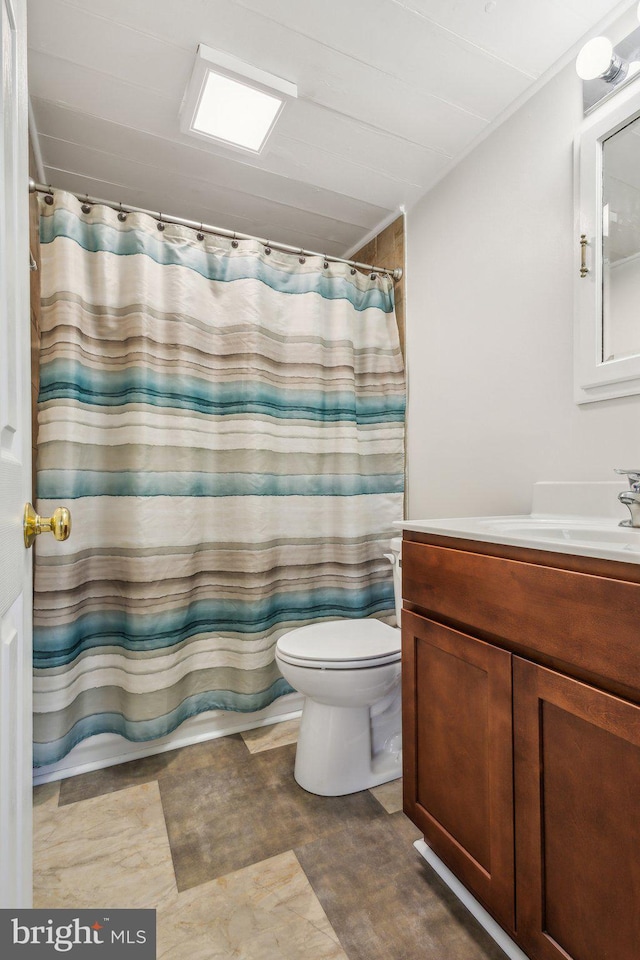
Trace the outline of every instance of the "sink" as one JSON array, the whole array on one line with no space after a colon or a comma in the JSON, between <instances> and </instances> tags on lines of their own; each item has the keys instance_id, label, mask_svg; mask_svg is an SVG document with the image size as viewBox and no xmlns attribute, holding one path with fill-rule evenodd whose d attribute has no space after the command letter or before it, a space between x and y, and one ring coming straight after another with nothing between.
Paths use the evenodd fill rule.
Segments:
<instances>
[{"instance_id":1,"label":"sink","mask_svg":"<svg viewBox=\"0 0 640 960\"><path fill-rule=\"evenodd\" d=\"M619 521L625 518L626 512L617 501L617 492L627 487L611 482L577 483L562 483L545 482L534 484L532 513L521 515L486 516L408 521L396 524L405 529L442 536L507 544L535 549L598 557L629 562L640 563L640 529L620 526Z\"/></svg>"},{"instance_id":2,"label":"sink","mask_svg":"<svg viewBox=\"0 0 640 960\"><path fill-rule=\"evenodd\" d=\"M640 563L640 529L619 526L617 520L606 517L586 517L530 514L518 516L474 517L439 519L420 521L404 521L401 525L404 529L444 536L521 546L535 549L598 557Z\"/></svg>"},{"instance_id":3,"label":"sink","mask_svg":"<svg viewBox=\"0 0 640 960\"><path fill-rule=\"evenodd\" d=\"M568 517L563 519L556 516L544 517L528 515L521 517L476 518L478 526L516 538L523 538L531 540L547 540L583 544L609 544L627 550L640 551L640 528L621 527L609 518L584 518Z\"/></svg>"}]
</instances>

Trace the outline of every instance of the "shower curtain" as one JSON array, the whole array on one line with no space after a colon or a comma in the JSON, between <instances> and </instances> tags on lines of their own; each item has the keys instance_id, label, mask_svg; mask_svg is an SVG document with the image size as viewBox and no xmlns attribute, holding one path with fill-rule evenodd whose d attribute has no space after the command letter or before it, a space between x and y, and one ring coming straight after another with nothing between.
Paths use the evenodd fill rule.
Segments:
<instances>
[{"instance_id":1,"label":"shower curtain","mask_svg":"<svg viewBox=\"0 0 640 960\"><path fill-rule=\"evenodd\" d=\"M165 736L188 718L207 710L256 711L291 690L275 666L274 646L281 633L306 623L340 617L376 617L393 621L392 573L382 556L402 514L404 381L390 278L366 275L316 257L290 256L249 240L234 241L167 224L162 231L153 218L96 205L86 212L72 195L56 191L52 204L41 202L42 325L37 484L39 514L48 515L60 503L72 509L72 535L65 544L40 536L36 551L34 645L34 758L37 766L58 761L85 737L112 732L137 742Z\"/></svg>"}]
</instances>

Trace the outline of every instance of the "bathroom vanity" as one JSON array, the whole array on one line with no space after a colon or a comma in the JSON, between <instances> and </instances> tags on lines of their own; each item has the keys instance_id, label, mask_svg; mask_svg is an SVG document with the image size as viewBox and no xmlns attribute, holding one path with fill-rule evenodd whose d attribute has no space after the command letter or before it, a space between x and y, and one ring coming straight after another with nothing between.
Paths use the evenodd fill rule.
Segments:
<instances>
[{"instance_id":1,"label":"bathroom vanity","mask_svg":"<svg viewBox=\"0 0 640 960\"><path fill-rule=\"evenodd\" d=\"M518 545L520 536L463 526L457 535L449 520L403 525L403 667L404 811L423 832L427 844L532 960L637 960L640 955L640 559L640 529L627 532L617 540L617 522L609 521L611 537L577 547L552 533L536 547ZM576 520L546 528L575 532Z\"/></svg>"}]
</instances>

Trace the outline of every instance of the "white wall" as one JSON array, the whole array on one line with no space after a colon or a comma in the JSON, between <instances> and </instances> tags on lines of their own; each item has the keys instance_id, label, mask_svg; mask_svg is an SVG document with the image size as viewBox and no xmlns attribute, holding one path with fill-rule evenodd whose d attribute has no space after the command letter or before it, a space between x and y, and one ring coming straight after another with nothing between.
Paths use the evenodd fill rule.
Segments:
<instances>
[{"instance_id":1,"label":"white wall","mask_svg":"<svg viewBox=\"0 0 640 960\"><path fill-rule=\"evenodd\" d=\"M572 316L574 243L572 140L582 120L581 85L571 64L491 135L407 214L407 342L409 385L408 426L408 516L412 519L442 516L528 512L534 480L614 480L613 467L640 467L640 396L576 406L572 397Z\"/></svg>"}]
</instances>

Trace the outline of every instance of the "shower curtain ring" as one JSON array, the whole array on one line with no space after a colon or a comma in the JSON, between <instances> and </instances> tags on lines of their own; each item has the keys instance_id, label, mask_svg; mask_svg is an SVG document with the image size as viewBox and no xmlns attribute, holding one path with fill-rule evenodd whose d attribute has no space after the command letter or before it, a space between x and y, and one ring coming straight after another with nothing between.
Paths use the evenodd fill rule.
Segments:
<instances>
[{"instance_id":1,"label":"shower curtain ring","mask_svg":"<svg viewBox=\"0 0 640 960\"><path fill-rule=\"evenodd\" d=\"M81 208L82 212L86 214L90 213L92 208L89 202L88 194L85 194L85 201L82 203Z\"/></svg>"},{"instance_id":2,"label":"shower curtain ring","mask_svg":"<svg viewBox=\"0 0 640 960\"><path fill-rule=\"evenodd\" d=\"M119 207L119 211L117 216L119 221L121 222L125 222L127 218L127 213L123 211L121 202L120 200Z\"/></svg>"},{"instance_id":3,"label":"shower curtain ring","mask_svg":"<svg viewBox=\"0 0 640 960\"><path fill-rule=\"evenodd\" d=\"M198 241L204 241L203 225L201 222L199 231L196 236Z\"/></svg>"},{"instance_id":4,"label":"shower curtain ring","mask_svg":"<svg viewBox=\"0 0 640 960\"><path fill-rule=\"evenodd\" d=\"M300 251L299 262L300 264L304 264L306 262L306 258L304 255L304 250L302 247Z\"/></svg>"},{"instance_id":5,"label":"shower curtain ring","mask_svg":"<svg viewBox=\"0 0 640 960\"><path fill-rule=\"evenodd\" d=\"M265 247L265 253L268 257L271 253L270 241L267 239Z\"/></svg>"},{"instance_id":6,"label":"shower curtain ring","mask_svg":"<svg viewBox=\"0 0 640 960\"><path fill-rule=\"evenodd\" d=\"M238 240L236 238L236 234L234 231L233 238L231 245L234 249L238 248L239 244Z\"/></svg>"},{"instance_id":7,"label":"shower curtain ring","mask_svg":"<svg viewBox=\"0 0 640 960\"><path fill-rule=\"evenodd\" d=\"M44 198L45 202L49 205L53 205L54 200L53 190L51 185L49 185L48 190Z\"/></svg>"},{"instance_id":8,"label":"shower curtain ring","mask_svg":"<svg viewBox=\"0 0 640 960\"><path fill-rule=\"evenodd\" d=\"M159 214L159 219L157 223L157 228L160 232L165 230L165 225L163 221L162 220L162 215L161 210Z\"/></svg>"},{"instance_id":9,"label":"shower curtain ring","mask_svg":"<svg viewBox=\"0 0 640 960\"><path fill-rule=\"evenodd\" d=\"M328 269L329 265L329 263L326 257L326 254L323 254L324 261L323 264L324 269Z\"/></svg>"}]
</instances>

